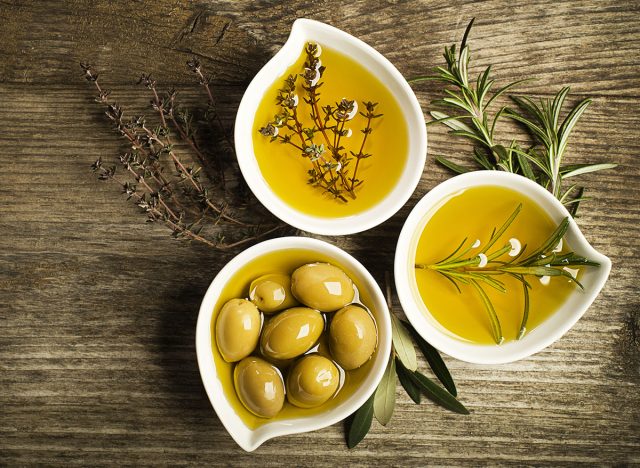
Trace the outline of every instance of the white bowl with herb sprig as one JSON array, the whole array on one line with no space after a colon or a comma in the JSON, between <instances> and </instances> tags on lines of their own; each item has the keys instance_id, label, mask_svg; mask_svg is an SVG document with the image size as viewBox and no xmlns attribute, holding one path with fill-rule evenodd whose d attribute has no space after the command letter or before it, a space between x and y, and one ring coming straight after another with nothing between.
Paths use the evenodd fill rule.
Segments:
<instances>
[{"instance_id":1,"label":"white bowl with herb sprig","mask_svg":"<svg viewBox=\"0 0 640 468\"><path fill-rule=\"evenodd\" d=\"M399 299L411 324L421 336L439 350L464 361L482 364L496 364L516 361L540 351L560 338L582 317L604 286L611 268L610 260L590 245L565 207L552 194L536 183L519 175L498 171L477 171L457 176L437 186L418 203L407 219L398 240L395 261L395 278Z\"/></svg>"},{"instance_id":2,"label":"white bowl with herb sprig","mask_svg":"<svg viewBox=\"0 0 640 468\"><path fill-rule=\"evenodd\" d=\"M304 231L326 235L345 235L367 230L387 220L405 204L419 182L426 161L427 137L422 110L413 91L395 66L369 45L343 31L317 21L299 19L294 22L289 39L256 75L247 88L240 104L235 123L235 144L239 167L250 189L266 208L283 221Z\"/></svg>"}]
</instances>

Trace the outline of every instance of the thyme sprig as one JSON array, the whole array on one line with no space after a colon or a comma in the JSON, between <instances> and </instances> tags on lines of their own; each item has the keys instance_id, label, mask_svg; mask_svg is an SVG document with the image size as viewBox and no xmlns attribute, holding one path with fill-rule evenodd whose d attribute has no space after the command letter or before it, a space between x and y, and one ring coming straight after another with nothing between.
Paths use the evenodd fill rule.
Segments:
<instances>
[{"instance_id":1,"label":"thyme sprig","mask_svg":"<svg viewBox=\"0 0 640 468\"><path fill-rule=\"evenodd\" d=\"M433 264L415 264L416 269L435 271L451 282L459 293L462 293L461 284L471 287L480 298L489 317L492 334L496 343L501 344L504 340L502 328L494 306L485 289L487 287L492 288L502 293L508 293L506 285L499 277L506 276L514 278L520 282L524 297L524 305L521 323L517 337L522 338L526 332L530 308L529 292L531 285L527 279L531 277L564 277L582 289L582 285L570 268L595 267L600 265L573 252L562 252L562 242L570 222L568 217L563 220L549 237L530 253L526 253L527 245L522 246L517 239L512 238L505 242L500 241L517 217L523 207L520 203L503 224L498 228L494 228L484 247L477 241L469 245L466 237L447 257Z\"/></svg>"},{"instance_id":2,"label":"thyme sprig","mask_svg":"<svg viewBox=\"0 0 640 468\"><path fill-rule=\"evenodd\" d=\"M536 104L536 98L510 96L516 107L500 106L496 112L492 110L496 99L528 79L517 80L492 91L495 81L491 76L491 65L474 79L469 76L470 48L467 42L474 20L472 19L466 29L458 50L455 44L444 48L445 67L436 67L434 75L417 77L408 82L437 81L449 87L444 90L445 96L432 102L439 109L429 112L433 119L427 125L439 123L446 125L452 134L468 139L474 144L473 159L480 169L501 170L520 174L547 188L575 215L580 202L586 199L583 195L584 189L575 183L563 189L563 182L572 177L590 172L614 168L616 163L563 165L569 137L577 122L592 101L587 97L570 108L563 120L561 116L570 88L564 86L552 99L540 98ZM496 131L498 122L505 117L521 123L531 136L531 140L525 143L519 143L515 140L505 143L499 139ZM471 170L438 155L436 161L456 173L463 173Z\"/></svg>"},{"instance_id":3,"label":"thyme sprig","mask_svg":"<svg viewBox=\"0 0 640 468\"><path fill-rule=\"evenodd\" d=\"M247 221L239 213L243 210L232 210L225 200L223 168L219 160L213 166L198 143L192 113L177 106L175 89L163 94L158 91L156 80L144 73L138 82L151 91L151 106L158 117L158 124L151 124L143 114L127 118L122 106L110 98L111 92L101 86L97 74L89 64L81 63L85 78L93 83L98 93L96 101L105 106L105 114L114 125L114 129L128 141L131 149L118 156L118 162L123 175L116 175L118 165L105 165L100 157L91 167L100 180L112 180L120 185L124 194L146 213L148 222L161 222L171 229L173 237L197 241L214 248L224 250L238 247L269 235L282 228L282 224ZM178 154L171 128L177 133L177 137L186 142L195 157L202 165L188 163ZM234 225L234 238L227 239L223 229L224 225ZM209 183L201 178L202 167L207 168L206 172ZM167 164L173 167L173 176L166 169ZM198 64L198 72L204 77ZM206 88L210 94L207 81Z\"/></svg>"},{"instance_id":4,"label":"thyme sprig","mask_svg":"<svg viewBox=\"0 0 640 468\"><path fill-rule=\"evenodd\" d=\"M346 203L351 199L357 198L356 191L365 181L357 176L361 160L373 156L365 151L367 140L373 131L372 121L383 116L375 111L378 103L368 101L362 102L365 111L358 111L358 102L344 98L332 105L321 106L319 89L324 85L322 79L326 68L320 60L321 50L320 45L308 42L305 47L306 56L302 74L290 75L284 80L283 88L279 89L276 100L279 110L272 121L259 129L260 133L272 142L278 142L294 147L300 156L309 160L308 183L321 188L336 199ZM363 135L358 152L347 151L344 145L344 139L352 137L353 131L349 126L351 121L359 115L367 122L361 131ZM312 125L304 127L301 117L307 111ZM299 87L304 91L303 101L309 109L303 110L298 93ZM355 158L355 166L351 174L349 166ZM298 78L302 78L299 85Z\"/></svg>"}]
</instances>

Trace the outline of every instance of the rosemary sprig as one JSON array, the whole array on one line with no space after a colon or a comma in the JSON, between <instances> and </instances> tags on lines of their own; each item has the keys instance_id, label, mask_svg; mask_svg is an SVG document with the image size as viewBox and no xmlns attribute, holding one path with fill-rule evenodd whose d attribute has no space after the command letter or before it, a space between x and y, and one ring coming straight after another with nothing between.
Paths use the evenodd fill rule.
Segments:
<instances>
[{"instance_id":1,"label":"rosemary sprig","mask_svg":"<svg viewBox=\"0 0 640 468\"><path fill-rule=\"evenodd\" d=\"M362 441L370 429L374 417L383 426L390 422L396 403L395 389L398 381L412 400L419 405L421 401L421 395L424 395L435 403L451 411L461 414L469 414L469 412L457 398L457 390L446 365L435 348L424 341L408 322L401 320L391 312L392 330L392 349L384 376L374 394L345 423L348 448L352 448ZM444 385L444 389L418 370L417 358L414 345L414 341L418 344L434 374ZM392 311L391 284L388 272L385 276L387 302L390 311Z\"/></svg>"},{"instance_id":2,"label":"rosemary sprig","mask_svg":"<svg viewBox=\"0 0 640 468\"><path fill-rule=\"evenodd\" d=\"M373 132L372 121L383 116L376 112L377 103L367 101L362 103L366 112L358 112L358 102L344 98L332 105L321 106L319 90L323 84L322 78L326 68L320 60L321 49L319 45L308 42L304 50L306 55L303 74L287 76L276 100L280 110L271 121L258 130L262 135L269 138L271 142L278 142L292 146L300 156L309 160L310 164L308 183L321 188L336 199L346 203L350 199L357 199L356 190L364 181L358 178L358 170L361 160L373 156L364 150L368 137ZM354 131L346 126L358 115L366 120L365 128L361 130L363 138L358 152L349 151L348 155L342 139L351 137ZM302 81L301 88L304 92L303 101L309 109L302 111L302 104L297 93L299 77ZM311 119L311 126L305 128L300 117L307 112ZM349 167L352 159L356 160L355 167L351 176Z\"/></svg>"},{"instance_id":3,"label":"rosemary sprig","mask_svg":"<svg viewBox=\"0 0 640 468\"><path fill-rule=\"evenodd\" d=\"M492 91L495 80L491 78L491 65L474 79L469 76L470 50L467 40L475 19L472 19L466 29L458 50L455 44L445 48L444 55L446 67L435 67L435 75L417 77L408 82L437 81L447 86L444 97L432 103L442 109L429 112L433 119L427 125L438 123L446 125L452 134L468 139L474 144L473 158L479 169L500 170L521 174L547 188L575 215L580 202L585 199L583 186L571 185L563 190L563 180L585 173L614 168L616 163L563 165L568 139L577 122L592 100L584 99L571 108L564 119L560 118L570 87L564 87L551 99L540 98L538 105L533 98L510 96L517 108L503 106L494 112L490 109L498 98L527 79L517 80ZM496 134L497 124L504 116L523 124L532 138L526 145L513 140L502 144ZM455 173L467 172L473 169L458 165L443 157L438 155L436 161Z\"/></svg>"},{"instance_id":4,"label":"rosemary sprig","mask_svg":"<svg viewBox=\"0 0 640 468\"><path fill-rule=\"evenodd\" d=\"M569 136L581 116L593 100L588 98L581 100L568 112L564 120L560 123L560 115L570 88L565 86L553 99L540 98L538 106L531 98L525 97L510 96L521 112L516 109L507 108L505 112L506 116L523 124L538 145L542 145L541 153L532 149L521 155L541 170L542 181L557 198L577 209L578 203L585 198L579 196L571 198L567 197L571 192L577 189L577 185L572 185L563 192L562 187L563 180L582 174L616 167L615 163L562 165L566 150Z\"/></svg>"},{"instance_id":5,"label":"rosemary sprig","mask_svg":"<svg viewBox=\"0 0 640 468\"><path fill-rule=\"evenodd\" d=\"M519 240L513 238L494 248L518 216L523 205L519 204L503 224L493 231L485 246L477 246L476 242L465 248L468 238L464 239L452 253L445 258L433 264L415 264L416 269L435 271L450 281L460 294L462 285L470 286L480 298L489 317L493 336L496 343L501 344L504 340L502 328L494 306L485 288L492 288L502 293L508 293L505 282L499 278L504 275L517 279L522 285L524 297L524 304L522 320L518 333L518 340L525 335L530 308L529 290L531 286L527 280L528 277L545 277L562 276L583 289L575 274L568 270L570 267L579 268L600 265L573 252L562 253L562 240L569 226L569 218L565 218L548 238L529 254L525 256L527 245L521 246Z\"/></svg>"},{"instance_id":6,"label":"rosemary sprig","mask_svg":"<svg viewBox=\"0 0 640 468\"><path fill-rule=\"evenodd\" d=\"M152 91L151 107L157 113L159 121L157 125L150 124L144 116L126 117L122 106L110 99L110 91L102 88L97 74L90 65L82 62L81 67L86 79L93 83L98 92L97 101L105 106L105 114L114 125L115 130L127 140L131 149L119 156L118 161L124 172L122 176L116 176L116 165L108 166L99 158L91 167L100 180L112 180L120 185L124 194L146 213L148 222L162 222L172 230L172 237L198 241L210 247L222 250L238 247L273 233L282 228L282 224L247 222L231 210L218 189L223 169L218 163L215 168L216 172L207 172L212 186L200 178L201 166L188 164L178 154L169 126L171 122L180 137L187 143L203 166L215 169L207 165L207 159L197 142L191 113L177 107L175 89L163 95L158 91L156 81L149 75L143 74L138 82ZM227 239L221 229L225 224L234 225L234 239ZM174 171L174 177L168 176L164 166L170 162Z\"/></svg>"}]
</instances>

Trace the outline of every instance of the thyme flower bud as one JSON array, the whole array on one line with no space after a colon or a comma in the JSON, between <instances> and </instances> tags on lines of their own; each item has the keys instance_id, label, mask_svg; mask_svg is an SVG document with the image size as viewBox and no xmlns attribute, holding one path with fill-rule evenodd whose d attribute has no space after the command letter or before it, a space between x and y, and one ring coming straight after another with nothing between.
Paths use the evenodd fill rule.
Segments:
<instances>
[{"instance_id":1,"label":"thyme flower bud","mask_svg":"<svg viewBox=\"0 0 640 468\"><path fill-rule=\"evenodd\" d=\"M306 53L311 56L318 58L321 54L322 53L322 49L320 45L316 43L307 43L306 48Z\"/></svg>"},{"instance_id":2,"label":"thyme flower bud","mask_svg":"<svg viewBox=\"0 0 640 468\"><path fill-rule=\"evenodd\" d=\"M260 127L259 132L264 136L271 137L275 137L278 135L279 131L278 127L277 127L271 123L270 123L265 126L266 127Z\"/></svg>"},{"instance_id":3,"label":"thyme flower bud","mask_svg":"<svg viewBox=\"0 0 640 468\"><path fill-rule=\"evenodd\" d=\"M309 86L312 87L316 86L321 76L320 70L315 68L305 68L304 70L303 77Z\"/></svg>"},{"instance_id":4,"label":"thyme flower bud","mask_svg":"<svg viewBox=\"0 0 640 468\"><path fill-rule=\"evenodd\" d=\"M340 120L350 120L354 118L357 114L358 108L357 102L344 98L337 104L336 113L336 117Z\"/></svg>"},{"instance_id":5,"label":"thyme flower bud","mask_svg":"<svg viewBox=\"0 0 640 468\"><path fill-rule=\"evenodd\" d=\"M293 94L294 95L289 95L283 98L282 103L283 106L291 109L296 107L298 104L299 100L297 95Z\"/></svg>"}]
</instances>

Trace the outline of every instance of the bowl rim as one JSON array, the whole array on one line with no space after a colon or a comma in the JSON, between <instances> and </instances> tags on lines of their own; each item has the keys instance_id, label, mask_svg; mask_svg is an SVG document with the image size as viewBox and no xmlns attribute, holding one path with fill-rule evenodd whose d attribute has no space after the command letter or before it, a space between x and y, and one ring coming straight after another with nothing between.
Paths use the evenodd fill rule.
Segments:
<instances>
[{"instance_id":1,"label":"bowl rim","mask_svg":"<svg viewBox=\"0 0 640 468\"><path fill-rule=\"evenodd\" d=\"M277 217L296 228L312 233L324 235L345 235L364 231L383 223L401 209L413 193L419 182L425 165L427 153L427 132L421 107L413 91L403 76L392 63L372 47L361 40L335 27L313 20L302 18L294 22L289 37L282 47L255 76L247 88L240 103L235 121L234 140L239 167L246 182L258 200ZM257 108L267 87L281 76L288 67L298 58L302 45L309 39L332 44L339 50L338 44L344 44L367 60L361 64L385 83L398 103L406 120L409 140L407 160L396 186L377 204L363 212L336 218L314 216L298 211L278 197L262 176L253 149L252 127ZM377 72L371 69L371 65L377 66Z\"/></svg>"},{"instance_id":2,"label":"bowl rim","mask_svg":"<svg viewBox=\"0 0 640 468\"><path fill-rule=\"evenodd\" d=\"M358 409L372 395L383 376L391 349L391 325L389 311L383 294L378 284L366 268L354 257L338 247L321 240L307 237L282 237L261 242L241 252L228 262L217 274L208 288L201 303L196 328L196 354L200 375L208 397L223 426L241 448L249 452L254 450L267 440L279 436L307 432L324 428L343 420ZM349 397L337 406L324 413L298 418L269 422L255 429L246 426L228 403L220 382L217 378L217 371L211 349L214 344L211 329L215 304L223 287L234 274L250 260L271 252L291 249L313 250L332 258L351 269L360 285L367 290L372 300L378 329L378 350L370 371L359 388Z\"/></svg>"},{"instance_id":3,"label":"bowl rim","mask_svg":"<svg viewBox=\"0 0 640 468\"><path fill-rule=\"evenodd\" d=\"M605 283L611 270L611 260L598 252L590 245L565 207L548 191L536 183L520 175L501 171L482 170L457 175L438 185L419 201L406 219L397 243L394 264L394 276L399 300L411 324L424 339L441 351L460 360L477 364L500 364L512 362L528 357L542 350L562 337L583 315L598 295ZM500 345L484 345L467 343L445 332L442 328L435 325L435 319L427 317L428 311L426 305L418 303L413 288L414 280L409 272L415 253L412 247L428 218L451 196L467 188L485 185L497 185L520 192L540 206L557 224L565 217L569 217L569 226L565 238L576 252L600 263L600 267L589 271L589 282L585 284L585 292L572 292L568 299L548 318L541 324L527 333L523 338Z\"/></svg>"}]
</instances>

